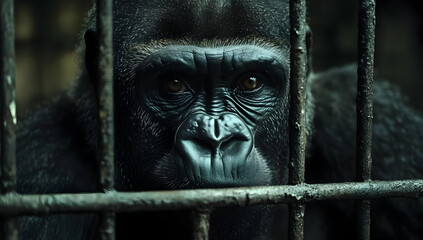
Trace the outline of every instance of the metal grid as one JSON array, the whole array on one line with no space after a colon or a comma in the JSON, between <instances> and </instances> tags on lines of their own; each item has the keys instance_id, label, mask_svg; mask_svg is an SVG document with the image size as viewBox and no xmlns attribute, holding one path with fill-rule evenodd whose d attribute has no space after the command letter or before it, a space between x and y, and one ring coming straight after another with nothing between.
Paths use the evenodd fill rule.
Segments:
<instances>
[{"instance_id":1,"label":"metal grid","mask_svg":"<svg viewBox=\"0 0 423 240\"><path fill-rule=\"evenodd\" d=\"M357 235L359 239L369 239L370 219L370 199L394 197L423 197L423 180L389 181L370 181L371 159L372 94L375 17L375 0L360 0L358 88L357 99L357 183L321 184L304 184L305 145L306 141L305 128L306 47L305 43L306 31L306 0L290 0L291 28L291 75L290 164L289 185L283 186L249 187L229 189L210 189L157 192L118 192L114 191L113 94L112 29L112 0L97 0L97 25L99 40L99 80L101 88L99 100L102 138L100 144L99 152L101 180L105 193L64 194L20 195L16 193L16 139L15 132L16 120L15 97L13 0L2 0L1 5L1 75L1 180L2 194L0 198L0 212L2 216L3 234L1 239L16 240L18 236L16 217L24 215L40 215L58 213L68 213L97 212L102 214L100 229L101 239L115 239L115 213L133 211L158 211L174 209L193 209L194 226L193 239L208 239L210 213L215 208L227 206L244 206L264 204L290 203L289 222L289 240L303 240L305 204L311 201L356 199Z\"/></svg>"}]
</instances>

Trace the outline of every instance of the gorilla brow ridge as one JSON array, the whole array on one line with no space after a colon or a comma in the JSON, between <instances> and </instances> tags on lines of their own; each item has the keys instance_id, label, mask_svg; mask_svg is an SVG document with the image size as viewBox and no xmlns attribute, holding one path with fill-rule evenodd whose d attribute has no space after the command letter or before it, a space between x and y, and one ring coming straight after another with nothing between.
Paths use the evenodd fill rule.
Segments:
<instances>
[{"instance_id":1,"label":"gorilla brow ridge","mask_svg":"<svg viewBox=\"0 0 423 240\"><path fill-rule=\"evenodd\" d=\"M289 44L287 44L283 41L279 40L271 40L252 36L247 38L215 39L204 39L201 41L196 41L189 39L183 39L175 40L167 39L153 40L149 43L145 44L129 43L124 45L123 49L125 49L131 54L127 54L130 56L129 75L131 78L135 77L136 72L139 67L144 61L147 57L155 53L159 50L165 47L175 45L180 45L182 46L191 45L199 47L212 48L235 46L248 45L253 45L258 47L262 47L276 53L280 56L288 56L289 48ZM289 64L289 59L287 59L287 63Z\"/></svg>"}]
</instances>

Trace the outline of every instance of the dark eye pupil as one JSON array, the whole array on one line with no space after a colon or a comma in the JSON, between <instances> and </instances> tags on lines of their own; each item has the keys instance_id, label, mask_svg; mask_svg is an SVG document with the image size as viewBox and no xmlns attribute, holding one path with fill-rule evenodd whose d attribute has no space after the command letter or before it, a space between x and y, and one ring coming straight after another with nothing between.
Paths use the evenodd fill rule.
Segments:
<instances>
[{"instance_id":1,"label":"dark eye pupil","mask_svg":"<svg viewBox=\"0 0 423 240\"><path fill-rule=\"evenodd\" d=\"M254 77L249 77L245 83L246 87L249 88L255 88L257 85L257 79Z\"/></svg>"},{"instance_id":2,"label":"dark eye pupil","mask_svg":"<svg viewBox=\"0 0 423 240\"><path fill-rule=\"evenodd\" d=\"M243 81L242 86L243 84L242 88L244 88L246 90L253 90L259 88L261 84L259 80L256 76L249 76Z\"/></svg>"},{"instance_id":3,"label":"dark eye pupil","mask_svg":"<svg viewBox=\"0 0 423 240\"><path fill-rule=\"evenodd\" d=\"M170 79L172 80L168 80L166 86L167 84L167 89L172 92L184 92L186 89L185 84L181 81L177 79Z\"/></svg>"}]
</instances>

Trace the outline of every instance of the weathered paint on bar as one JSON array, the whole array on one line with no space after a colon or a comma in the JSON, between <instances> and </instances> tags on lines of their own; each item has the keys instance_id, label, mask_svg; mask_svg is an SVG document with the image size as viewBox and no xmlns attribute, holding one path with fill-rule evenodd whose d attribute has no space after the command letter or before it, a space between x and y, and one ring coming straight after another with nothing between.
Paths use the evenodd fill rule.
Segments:
<instances>
[{"instance_id":1,"label":"weathered paint on bar","mask_svg":"<svg viewBox=\"0 0 423 240\"><path fill-rule=\"evenodd\" d=\"M291 65L290 72L290 96L291 100L290 107L290 143L289 184L300 184L304 182L305 158L306 136L306 118L305 114L306 86L306 67L307 63L306 32L306 0L290 0L290 23L291 27L290 34L291 38L290 61ZM289 223L288 238L291 240L302 240L304 237L304 222L305 206L301 204L292 204L289 209Z\"/></svg>"},{"instance_id":2,"label":"weathered paint on bar","mask_svg":"<svg viewBox=\"0 0 423 240\"><path fill-rule=\"evenodd\" d=\"M208 208L231 206L243 206L284 203L303 203L326 200L370 199L400 197L417 198L423 196L423 180L406 180L404 181L381 181L354 183L316 184L309 184L274 186L266 186L224 189L205 189L172 191L130 192L87 193L77 194L21 195L6 195L0 196L0 214L37 215L70 212L90 212L111 211L118 212L196 209L200 206Z\"/></svg>"},{"instance_id":3,"label":"weathered paint on bar","mask_svg":"<svg viewBox=\"0 0 423 240\"><path fill-rule=\"evenodd\" d=\"M1 58L0 65L1 89L0 93L1 97L0 101L1 105L1 146L0 150L1 154L1 194L12 194L16 192L16 136L15 131L17 122L16 111L15 73L15 55L14 32L14 9L13 0L3 0L0 4L0 11L1 15L0 26L1 37L0 44L0 54ZM7 240L18 240L17 222L15 218L4 217L2 220L2 231L0 238Z\"/></svg>"},{"instance_id":4,"label":"weathered paint on bar","mask_svg":"<svg viewBox=\"0 0 423 240\"><path fill-rule=\"evenodd\" d=\"M371 155L372 141L373 98L374 61L375 41L375 0L359 0L359 7L358 40L358 64L357 103L356 107L357 113L357 138L356 161L356 180L359 182L370 181L371 177L371 171L372 159ZM361 200L355 202L356 229L357 239L362 240L370 240L370 200Z\"/></svg>"},{"instance_id":5,"label":"weathered paint on bar","mask_svg":"<svg viewBox=\"0 0 423 240\"><path fill-rule=\"evenodd\" d=\"M207 240L209 239L210 219L211 210L209 209L195 209L193 213L192 224L193 222L193 239L196 240Z\"/></svg>"},{"instance_id":6,"label":"weathered paint on bar","mask_svg":"<svg viewBox=\"0 0 423 240\"><path fill-rule=\"evenodd\" d=\"M114 127L113 70L113 40L112 0L97 0L97 30L99 49L98 63L99 100L99 114L101 134L99 147L98 158L100 162L100 183L105 191L114 191ZM108 212L102 214L100 224L100 231L101 239L106 240L111 240L115 239L115 213Z\"/></svg>"}]
</instances>

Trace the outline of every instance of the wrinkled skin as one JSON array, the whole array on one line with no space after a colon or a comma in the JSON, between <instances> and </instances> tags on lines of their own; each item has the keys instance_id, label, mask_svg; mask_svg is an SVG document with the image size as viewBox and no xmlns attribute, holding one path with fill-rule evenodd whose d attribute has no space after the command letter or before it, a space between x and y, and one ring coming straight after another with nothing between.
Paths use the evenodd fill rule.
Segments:
<instances>
[{"instance_id":1,"label":"wrinkled skin","mask_svg":"<svg viewBox=\"0 0 423 240\"><path fill-rule=\"evenodd\" d=\"M149 1L114 1L114 70L116 154L116 188L120 191L130 191L227 187L286 184L288 163L289 75L289 15L287 1L270 1L212 0L206 1L153 0ZM37 109L20 122L18 136L18 190L22 193L51 193L99 191L96 154L99 131L96 87L97 39L94 9L88 17L79 51L83 59L82 70L73 88L64 95ZM307 32L308 71L307 108L308 137L306 181L310 183L353 181L355 132L355 67L347 67L318 74L311 73L311 33ZM408 107L402 97L384 82L375 82L374 160L373 179L422 178L423 168L422 158L423 120L421 114ZM211 239L284 239L286 231L286 208L282 206L257 206L244 208L230 208L217 210L211 215ZM421 231L423 204L417 200L384 200L373 205L372 233L374 239L422 239ZM131 239L135 236L153 236L157 239L189 239L191 235L190 212L175 212L117 214L117 239ZM20 220L21 239L98 239L98 219L96 215L61 215L38 218L26 217ZM352 208L349 203L328 202L308 205L306 217L306 239L353 239Z\"/></svg>"}]
</instances>

